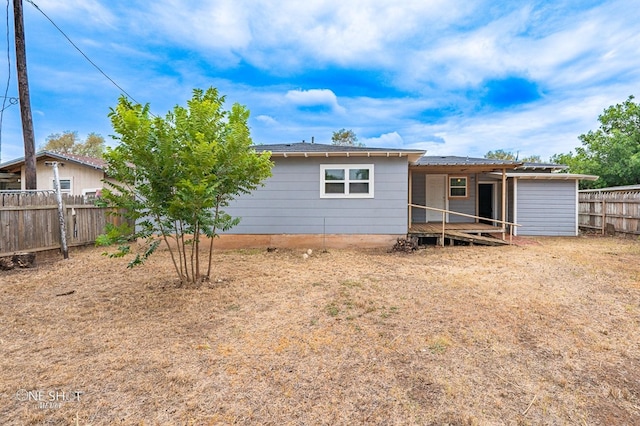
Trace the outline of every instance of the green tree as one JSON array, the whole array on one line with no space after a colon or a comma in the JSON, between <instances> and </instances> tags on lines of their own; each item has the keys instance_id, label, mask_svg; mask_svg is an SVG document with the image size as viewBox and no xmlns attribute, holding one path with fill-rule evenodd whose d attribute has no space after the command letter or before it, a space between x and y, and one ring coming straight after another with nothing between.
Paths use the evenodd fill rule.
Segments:
<instances>
[{"instance_id":1,"label":"green tree","mask_svg":"<svg viewBox=\"0 0 640 426\"><path fill-rule=\"evenodd\" d=\"M540 155L533 155L519 159L517 154L513 154L513 152L502 150L504 149L498 149L500 150L486 152L488 153L484 155L484 158L490 159L494 159L510 161L515 161L537 163L541 163L542 161Z\"/></svg>"},{"instance_id":2,"label":"green tree","mask_svg":"<svg viewBox=\"0 0 640 426\"><path fill-rule=\"evenodd\" d=\"M351 130L347 130L343 128L337 131L333 132L332 137L332 145L345 146L356 146L361 147L365 145L358 142L358 139L355 133Z\"/></svg>"},{"instance_id":3,"label":"green tree","mask_svg":"<svg viewBox=\"0 0 640 426\"><path fill-rule=\"evenodd\" d=\"M600 188L605 187L636 184L640 183L640 105L634 102L634 97L630 96L625 102L608 107L599 117L600 128L579 136L582 146L577 148L572 152L554 155L551 160L569 166L569 172L597 175L601 178L596 181L581 182L581 188Z\"/></svg>"},{"instance_id":4,"label":"green tree","mask_svg":"<svg viewBox=\"0 0 640 426\"><path fill-rule=\"evenodd\" d=\"M47 136L45 145L40 148L42 150L54 151L56 152L90 156L96 158L101 158L105 148L105 140L101 135L94 133L90 133L87 137L84 142L81 142L76 131L66 131L61 134L58 133Z\"/></svg>"},{"instance_id":5,"label":"green tree","mask_svg":"<svg viewBox=\"0 0 640 426\"><path fill-rule=\"evenodd\" d=\"M235 103L229 111L223 109L224 99L214 87L204 91L196 89L186 107L176 106L164 118L151 115L148 105L133 104L123 97L109 114L119 145L113 149L108 148L104 157L108 165L107 172L117 183L108 183L103 196L107 205L126 211L125 216L136 221L136 230L111 228L99 239L101 244L119 243L119 249L110 256L121 257L130 253L130 242L143 238L146 242L143 250L129 263L130 267L143 263L156 249L162 240L167 244L180 283L199 283L211 277L213 242L219 231L226 231L239 223L240 218L233 218L224 212L224 208L238 195L250 192L259 186L271 173L270 153L259 154L253 149L248 124L249 110ZM209 237L207 273L202 273L201 250L200 243L204 236Z\"/></svg>"}]
</instances>

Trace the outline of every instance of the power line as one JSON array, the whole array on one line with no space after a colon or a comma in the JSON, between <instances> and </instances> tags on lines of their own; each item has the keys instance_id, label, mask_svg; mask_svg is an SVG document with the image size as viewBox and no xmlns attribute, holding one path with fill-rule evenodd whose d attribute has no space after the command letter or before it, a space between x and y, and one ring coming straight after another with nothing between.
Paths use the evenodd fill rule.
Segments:
<instances>
[{"instance_id":1,"label":"power line","mask_svg":"<svg viewBox=\"0 0 640 426\"><path fill-rule=\"evenodd\" d=\"M7 80L5 88L4 95L2 103L2 108L0 111L0 163L2 159L2 135L3 123L4 111L7 107L6 103L8 98L10 100L10 104L13 105L17 104L16 98L9 98L7 97L10 84L11 74L10 42L9 25L9 8L10 0L7 0L6 9L6 25L7 57L8 69Z\"/></svg>"},{"instance_id":2,"label":"power line","mask_svg":"<svg viewBox=\"0 0 640 426\"><path fill-rule=\"evenodd\" d=\"M17 105L19 101L18 98L14 97L10 97L4 96L3 106L0 112L5 110L11 106L16 105ZM0 117L0 128L2 124L2 117ZM7 105L6 106L7 99L9 104Z\"/></svg>"},{"instance_id":3,"label":"power line","mask_svg":"<svg viewBox=\"0 0 640 426\"><path fill-rule=\"evenodd\" d=\"M115 86L126 96L134 102L140 104L137 100L136 100L124 89L110 77L95 63L73 42L58 25L31 0L25 0L33 6L49 21L87 61Z\"/></svg>"}]
</instances>

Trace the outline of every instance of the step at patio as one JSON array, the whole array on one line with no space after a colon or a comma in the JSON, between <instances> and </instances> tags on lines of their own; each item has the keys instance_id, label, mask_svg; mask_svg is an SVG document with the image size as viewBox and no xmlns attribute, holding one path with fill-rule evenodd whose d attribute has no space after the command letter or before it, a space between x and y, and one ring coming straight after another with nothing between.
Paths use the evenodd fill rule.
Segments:
<instances>
[{"instance_id":1,"label":"step at patio","mask_svg":"<svg viewBox=\"0 0 640 426\"><path fill-rule=\"evenodd\" d=\"M473 244L482 245L495 246L508 245L509 243L500 239L496 238L473 234L458 231L454 231L447 230L445 233L445 239L448 239L468 242Z\"/></svg>"}]
</instances>

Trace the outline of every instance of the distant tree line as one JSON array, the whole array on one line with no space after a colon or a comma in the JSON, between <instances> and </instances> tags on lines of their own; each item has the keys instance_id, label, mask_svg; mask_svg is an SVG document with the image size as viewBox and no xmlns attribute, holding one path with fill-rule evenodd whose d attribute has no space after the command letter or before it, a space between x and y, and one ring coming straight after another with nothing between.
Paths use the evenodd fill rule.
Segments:
<instances>
[{"instance_id":1,"label":"distant tree line","mask_svg":"<svg viewBox=\"0 0 640 426\"><path fill-rule=\"evenodd\" d=\"M634 102L634 96L630 96L627 100L622 103L608 107L598 118L600 126L597 130L588 132L579 136L582 146L576 148L574 152L555 154L550 158L550 162L569 166L564 172L580 174L596 175L600 178L595 181L580 181L580 188L583 189L640 184L640 104ZM512 152L499 149L485 153L485 158L526 162L541 162L540 156L536 155L520 158Z\"/></svg>"},{"instance_id":2,"label":"distant tree line","mask_svg":"<svg viewBox=\"0 0 640 426\"><path fill-rule=\"evenodd\" d=\"M79 139L77 131L65 131L61 133L50 134L46 139L46 143L39 150L55 151L60 153L82 155L97 158L101 158L104 152L105 146L105 140L101 135L91 132L83 142Z\"/></svg>"},{"instance_id":3,"label":"distant tree line","mask_svg":"<svg viewBox=\"0 0 640 426\"><path fill-rule=\"evenodd\" d=\"M512 152L499 149L495 151L490 151L485 154L484 158L490 159L494 159L512 161L529 162L534 163L538 163L542 162L540 155L533 155L520 158L517 153L515 154Z\"/></svg>"},{"instance_id":4,"label":"distant tree line","mask_svg":"<svg viewBox=\"0 0 640 426\"><path fill-rule=\"evenodd\" d=\"M634 97L630 96L625 102L608 107L599 117L600 126L597 130L588 132L579 136L583 146L575 148L575 152L556 154L550 159L554 162L569 166L568 172L597 175L599 179L595 181L581 182L581 188L601 188L613 186L632 185L640 183L640 105L634 102Z\"/></svg>"},{"instance_id":5,"label":"distant tree line","mask_svg":"<svg viewBox=\"0 0 640 426\"><path fill-rule=\"evenodd\" d=\"M344 146L348 146L363 147L365 144L360 143L354 131L349 129L349 130L343 128L339 130L332 133L332 145Z\"/></svg>"}]
</instances>

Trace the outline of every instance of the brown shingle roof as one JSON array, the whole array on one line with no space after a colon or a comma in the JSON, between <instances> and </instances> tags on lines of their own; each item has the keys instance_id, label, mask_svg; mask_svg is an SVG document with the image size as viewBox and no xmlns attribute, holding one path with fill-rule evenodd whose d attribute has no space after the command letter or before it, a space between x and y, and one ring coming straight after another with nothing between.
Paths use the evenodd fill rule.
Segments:
<instances>
[{"instance_id":1,"label":"brown shingle roof","mask_svg":"<svg viewBox=\"0 0 640 426\"><path fill-rule=\"evenodd\" d=\"M88 156L66 153L61 153L53 151L41 151L36 154L36 160L48 157L63 161L70 161L100 170L104 170L107 164L103 159ZM24 163L24 157L22 157L11 161L0 164L0 169L11 169L21 165Z\"/></svg>"}]
</instances>

